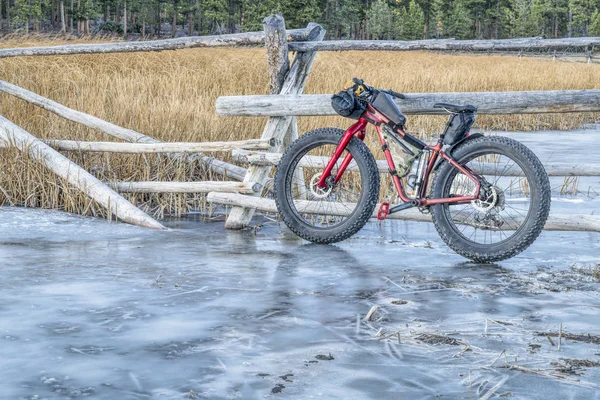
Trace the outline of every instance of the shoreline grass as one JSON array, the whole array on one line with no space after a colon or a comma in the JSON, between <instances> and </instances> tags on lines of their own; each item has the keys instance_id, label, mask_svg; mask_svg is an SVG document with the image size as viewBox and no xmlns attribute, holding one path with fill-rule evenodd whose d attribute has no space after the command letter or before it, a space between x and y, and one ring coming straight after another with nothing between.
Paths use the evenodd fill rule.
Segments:
<instances>
[{"instance_id":1,"label":"shoreline grass","mask_svg":"<svg viewBox=\"0 0 600 400\"><path fill-rule=\"evenodd\" d=\"M0 64L0 78L68 106L164 141L216 141L258 138L263 130L266 117L220 117L214 112L217 96L229 95L266 94L268 89L264 48L241 48L236 49L198 49L145 53L6 58ZM370 84L404 92L494 91L584 89L598 88L600 69L597 65L554 62L546 60L501 56L450 55L423 52L324 52L318 54L305 93L335 93L351 78L358 75ZM0 203L62 209L83 214L103 215L103 211L49 172L14 150L2 148L0 164ZM67 156L104 181L129 180L218 180L223 178L210 175L203 167L184 158L177 162L158 155L86 154L68 151ZM3 115L39 138L98 141L116 140L93 130L68 121L4 94L0 94L0 108ZM598 121L600 113L497 116L479 116L475 127L485 130L568 130ZM204 195L145 194L126 197L157 215L178 214L205 208ZM437 116L409 116L408 130L423 136L434 135L443 129L446 118ZM61 38L13 37L0 40L0 48L85 42L86 39L65 40ZM351 122L340 117L300 117L299 131L304 132L320 127L347 127ZM371 132L368 143L377 153L376 138ZM232 161L228 153L218 153L217 157Z\"/></svg>"}]
</instances>

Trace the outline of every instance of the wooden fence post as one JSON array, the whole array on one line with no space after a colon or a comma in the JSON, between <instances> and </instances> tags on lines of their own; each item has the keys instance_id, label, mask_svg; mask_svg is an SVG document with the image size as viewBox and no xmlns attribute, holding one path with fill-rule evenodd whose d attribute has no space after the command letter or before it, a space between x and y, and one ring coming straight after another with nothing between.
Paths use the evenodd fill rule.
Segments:
<instances>
[{"instance_id":1,"label":"wooden fence post","mask_svg":"<svg viewBox=\"0 0 600 400\"><path fill-rule=\"evenodd\" d=\"M264 20L266 39L267 57L271 82L278 82L282 70L286 68L289 62L287 58L288 47L287 41L283 42L280 38L285 36L285 24L282 15L272 15ZM280 94L289 94L298 95L302 93L316 55L316 51L298 52L281 86ZM291 125L295 122L295 117L287 116L283 117L270 117L260 139L268 139L275 138L278 143L283 143L287 132L292 127L291 139L294 134L295 126ZM233 207L224 226L229 229L242 229L248 225L255 211L255 208ZM255 182L262 185L266 183L272 168L268 166L250 166L243 182ZM313 27L311 34L308 38L309 41L321 41L324 37L325 31L322 27L315 24L309 24L309 28ZM279 144L271 149L272 152L280 152L283 145ZM281 47L285 48L284 52Z\"/></svg>"}]
</instances>

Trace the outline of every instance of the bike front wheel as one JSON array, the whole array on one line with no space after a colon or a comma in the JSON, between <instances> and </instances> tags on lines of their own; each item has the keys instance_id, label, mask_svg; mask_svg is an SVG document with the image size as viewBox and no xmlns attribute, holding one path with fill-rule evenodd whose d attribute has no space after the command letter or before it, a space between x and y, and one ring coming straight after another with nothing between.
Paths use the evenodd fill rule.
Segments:
<instances>
[{"instance_id":1,"label":"bike front wheel","mask_svg":"<svg viewBox=\"0 0 600 400\"><path fill-rule=\"evenodd\" d=\"M435 227L445 243L457 253L476 262L491 262L503 260L514 256L529 247L540 234L548 217L550 207L551 193L548 177L542 164L532 151L519 142L506 137L494 136L468 140L453 151L452 155L459 164L466 167L484 180L480 190L480 199L461 205L439 204L431 207L432 217ZM475 195L476 184L447 161L440 166L433 185L433 198L444 198Z\"/></svg>"},{"instance_id":2,"label":"bike front wheel","mask_svg":"<svg viewBox=\"0 0 600 400\"><path fill-rule=\"evenodd\" d=\"M344 152L333 169L326 188L321 188L317 185L326 164L331 159L344 132L340 129L330 128L320 128L303 135L292 144L283 156L278 166L275 178L275 199L278 210L284 222L290 230L303 239L316 243L332 243L345 240L360 230L372 215L379 196L379 175L376 162L368 148L362 141L355 137L351 139ZM338 182L333 182L338 170L344 159L349 153L352 157L352 161Z\"/></svg>"}]
</instances>

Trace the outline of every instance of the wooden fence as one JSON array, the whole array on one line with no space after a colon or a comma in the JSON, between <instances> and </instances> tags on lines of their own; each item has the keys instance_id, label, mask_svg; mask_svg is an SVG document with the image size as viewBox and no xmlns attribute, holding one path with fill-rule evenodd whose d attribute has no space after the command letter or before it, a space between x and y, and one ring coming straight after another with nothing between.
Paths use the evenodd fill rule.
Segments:
<instances>
[{"instance_id":1,"label":"wooden fence","mask_svg":"<svg viewBox=\"0 0 600 400\"><path fill-rule=\"evenodd\" d=\"M14 146L30 155L94 199L122 221L157 229L165 229L160 223L140 210L117 193L208 193L207 201L232 207L225 224L227 228L238 229L247 226L256 209L276 213L274 201L260 197L273 168L277 165L286 144L298 137L296 115L334 115L329 95L302 95L317 50L395 50L483 51L498 50L584 48L591 52L600 42L600 38L541 39L533 38L487 41L433 40L411 41L322 41L326 31L319 25L311 23L305 29L287 30L282 16L272 15L264 20L264 31L230 35L195 37L139 42L128 42L41 47L0 50L0 57L60 55L171 50L200 47L265 45L270 83L270 95L219 97L216 105L219 115L268 116L261 138L231 142L191 143L164 143L153 138L72 109L7 82L0 81L0 91L16 97L67 119L95 129L126 142L87 142L64 140L42 141L0 116L0 146ZM173 158L182 153L191 153L209 169L231 181L185 182L117 182L110 185L101 182L57 151L72 151L127 153L170 153ZM481 114L600 112L600 90L553 91L485 93L409 93L404 100L396 100L404 113L411 114L440 114L440 110L431 108L435 102L472 103L477 105ZM600 216L586 215L552 215L545 229L600 231ZM600 164L575 164L554 163L545 165L550 176L600 176ZM239 163L246 164L247 168L204 155L203 152L230 152ZM410 211L394 214L389 218L421 221L428 221L429 217ZM310 201L305 201L307 213L319 212ZM387 172L387 165L378 160L380 171ZM288 56L289 52L296 52L291 65ZM342 215L345 210L331 210L334 215Z\"/></svg>"}]
</instances>

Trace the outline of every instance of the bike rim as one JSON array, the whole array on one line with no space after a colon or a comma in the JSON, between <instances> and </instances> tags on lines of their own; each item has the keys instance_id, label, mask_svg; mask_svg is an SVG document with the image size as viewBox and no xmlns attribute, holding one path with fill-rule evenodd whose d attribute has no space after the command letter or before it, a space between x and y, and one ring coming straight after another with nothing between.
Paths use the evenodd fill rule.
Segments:
<instances>
[{"instance_id":1,"label":"bike rim","mask_svg":"<svg viewBox=\"0 0 600 400\"><path fill-rule=\"evenodd\" d=\"M531 185L532 180L521 163L514 157L500 151L487 151L477 153L468 157L466 162L460 162L482 178L492 187L484 191L484 199L467 204L455 205L444 204L444 210L450 225L457 235L469 242L476 245L499 245L512 239L521 231L531 216L536 188ZM474 195L476 184L465 175L454 169L445 186L444 197L461 196Z\"/></svg>"},{"instance_id":2,"label":"bike rim","mask_svg":"<svg viewBox=\"0 0 600 400\"><path fill-rule=\"evenodd\" d=\"M342 179L334 185L326 189L321 189L316 185L325 166L336 150L337 143L315 143L297 156L291 164L286 181L286 198L291 209L298 221L314 229L331 229L339 226L352 217L358 208L363 196L363 184L362 175L358 164L354 159L344 173ZM335 177L343 160L350 152L346 149L332 170L331 176Z\"/></svg>"}]
</instances>

